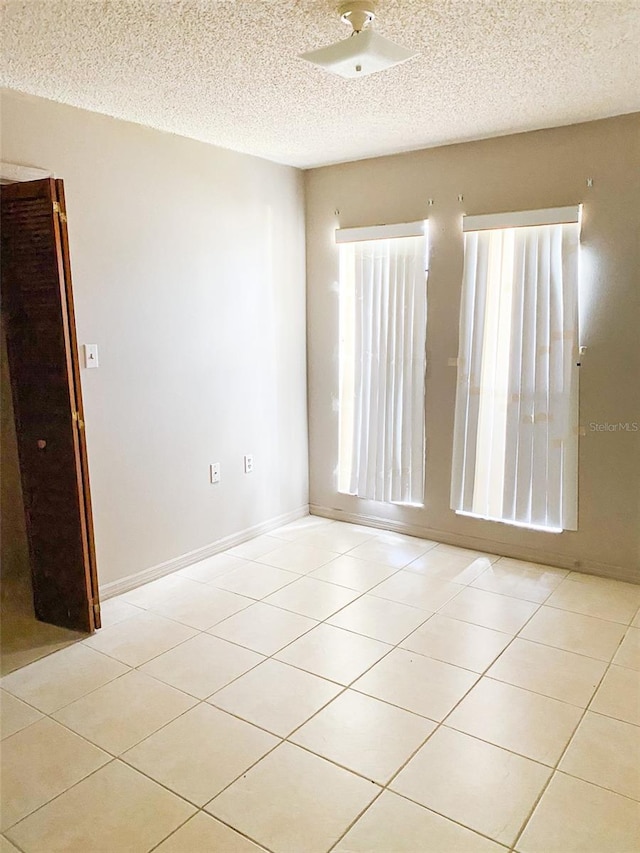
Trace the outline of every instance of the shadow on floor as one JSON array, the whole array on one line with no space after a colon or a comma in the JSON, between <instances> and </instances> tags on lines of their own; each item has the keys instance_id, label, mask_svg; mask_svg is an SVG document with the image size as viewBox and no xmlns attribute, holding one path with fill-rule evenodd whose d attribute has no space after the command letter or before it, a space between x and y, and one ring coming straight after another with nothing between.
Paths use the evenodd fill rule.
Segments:
<instances>
[{"instance_id":1,"label":"shadow on floor","mask_svg":"<svg viewBox=\"0 0 640 853\"><path fill-rule=\"evenodd\" d=\"M2 578L0 601L0 674L4 675L52 653L85 637L83 633L73 631L38 621L35 616L33 607L31 586L29 577L24 575L9 575Z\"/></svg>"}]
</instances>

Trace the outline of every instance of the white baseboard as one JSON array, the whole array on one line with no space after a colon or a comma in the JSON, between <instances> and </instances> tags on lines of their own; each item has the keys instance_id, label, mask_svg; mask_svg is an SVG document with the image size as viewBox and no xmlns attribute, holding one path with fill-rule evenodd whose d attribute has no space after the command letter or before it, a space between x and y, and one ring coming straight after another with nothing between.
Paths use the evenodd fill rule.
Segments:
<instances>
[{"instance_id":1,"label":"white baseboard","mask_svg":"<svg viewBox=\"0 0 640 853\"><path fill-rule=\"evenodd\" d=\"M638 572L631 569L583 558L579 559L569 556L522 546L492 541L477 537L462 535L375 516L361 514L310 504L309 510L312 515L398 532L447 544L540 564L572 570L636 584L640 583Z\"/></svg>"},{"instance_id":2,"label":"white baseboard","mask_svg":"<svg viewBox=\"0 0 640 853\"><path fill-rule=\"evenodd\" d=\"M304 505L298 509L271 519L218 540L208 545L123 578L99 586L100 599L105 600L131 590L212 556L249 540L257 536L271 531L307 515L309 511L309 505Z\"/></svg>"}]
</instances>

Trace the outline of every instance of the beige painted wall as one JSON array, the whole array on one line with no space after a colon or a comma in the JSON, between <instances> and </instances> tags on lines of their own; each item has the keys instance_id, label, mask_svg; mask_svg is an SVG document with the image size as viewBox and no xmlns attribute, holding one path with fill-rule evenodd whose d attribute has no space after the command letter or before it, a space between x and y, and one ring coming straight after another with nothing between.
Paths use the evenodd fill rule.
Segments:
<instances>
[{"instance_id":1,"label":"beige painted wall","mask_svg":"<svg viewBox=\"0 0 640 853\"><path fill-rule=\"evenodd\" d=\"M639 253L640 173L640 114L591 123L421 151L307 171L306 176L310 457L310 503L321 511L339 516L345 513L394 521L437 539L640 581L640 432L592 432L590 423L640 422L640 257ZM581 298L581 343L588 347L581 371L580 415L587 434L580 440L579 531L548 534L457 516L448 508L456 370L446 363L457 354L459 299L463 257L461 215L568 205L583 202ZM336 492L338 361L338 255L333 237L334 228L418 220L428 216L431 246L428 303L426 414L427 422L426 500L424 508L408 508L363 501ZM593 177L593 188L587 190L586 177Z\"/></svg>"},{"instance_id":2,"label":"beige painted wall","mask_svg":"<svg viewBox=\"0 0 640 853\"><path fill-rule=\"evenodd\" d=\"M49 169L65 181L79 342L99 344L100 369L82 372L100 584L113 582L305 506L308 500L305 335L305 284L303 178L298 170L36 98L5 92L2 98L2 160ZM209 484L209 463L221 462L222 482L215 487ZM243 454L254 454L255 472L243 474Z\"/></svg>"}]
</instances>

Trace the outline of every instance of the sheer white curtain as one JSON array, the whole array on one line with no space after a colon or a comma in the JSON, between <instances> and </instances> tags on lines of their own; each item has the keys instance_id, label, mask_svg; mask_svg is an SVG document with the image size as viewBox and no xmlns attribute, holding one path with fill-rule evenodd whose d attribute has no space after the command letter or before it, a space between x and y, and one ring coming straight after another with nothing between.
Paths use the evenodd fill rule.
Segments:
<instances>
[{"instance_id":1,"label":"sheer white curtain","mask_svg":"<svg viewBox=\"0 0 640 853\"><path fill-rule=\"evenodd\" d=\"M340 424L338 490L372 500L422 505L424 496L424 392L426 348L426 239L424 235L389 239L372 239L340 245Z\"/></svg>"},{"instance_id":2,"label":"sheer white curtain","mask_svg":"<svg viewBox=\"0 0 640 853\"><path fill-rule=\"evenodd\" d=\"M550 529L577 529L578 383L578 273L579 223L561 224L469 231L464 236L464 259L452 476L451 507L458 511L497 520Z\"/></svg>"}]
</instances>

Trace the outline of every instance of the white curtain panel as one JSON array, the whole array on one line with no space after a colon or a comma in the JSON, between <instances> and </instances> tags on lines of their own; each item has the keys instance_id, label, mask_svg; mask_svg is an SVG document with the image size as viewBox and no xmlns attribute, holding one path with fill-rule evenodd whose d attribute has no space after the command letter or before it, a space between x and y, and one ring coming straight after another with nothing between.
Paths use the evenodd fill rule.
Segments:
<instances>
[{"instance_id":1,"label":"white curtain panel","mask_svg":"<svg viewBox=\"0 0 640 853\"><path fill-rule=\"evenodd\" d=\"M348 243L340 245L340 360L341 364L340 413L339 490L371 500L421 505L424 498L424 393L426 348L426 239L425 235Z\"/></svg>"},{"instance_id":2,"label":"white curtain panel","mask_svg":"<svg viewBox=\"0 0 640 853\"><path fill-rule=\"evenodd\" d=\"M577 529L578 385L578 273L579 223L468 231L464 237L464 259L452 476L451 507L457 511L528 526L556 529Z\"/></svg>"}]
</instances>

